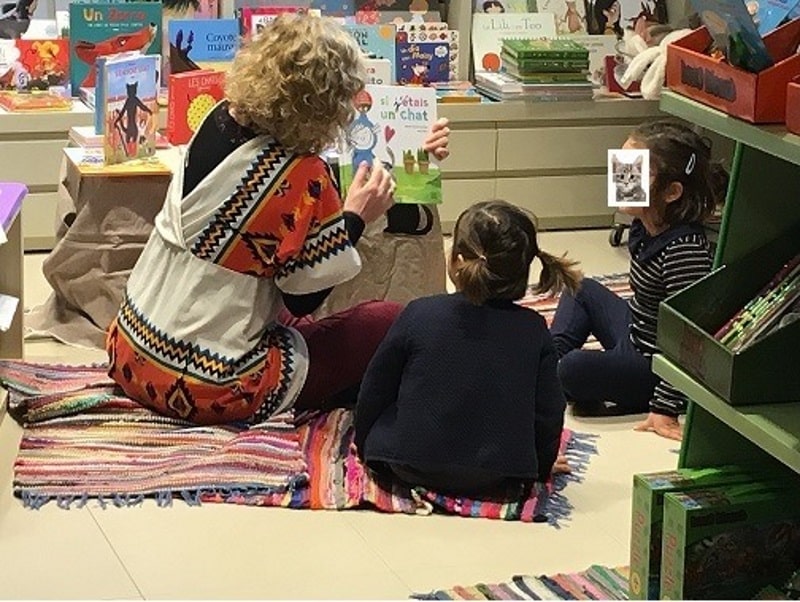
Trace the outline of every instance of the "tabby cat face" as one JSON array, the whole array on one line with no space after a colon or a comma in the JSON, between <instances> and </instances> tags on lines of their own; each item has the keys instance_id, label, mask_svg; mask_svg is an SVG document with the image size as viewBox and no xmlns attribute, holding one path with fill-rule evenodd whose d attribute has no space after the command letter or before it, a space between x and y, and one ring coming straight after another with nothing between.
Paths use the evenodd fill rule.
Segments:
<instances>
[{"instance_id":1,"label":"tabby cat face","mask_svg":"<svg viewBox=\"0 0 800 602\"><path fill-rule=\"evenodd\" d=\"M642 185L642 157L637 157L637 159L630 163L621 162L615 155L612 159L613 177L614 183L617 189L624 193L630 193Z\"/></svg>"}]
</instances>

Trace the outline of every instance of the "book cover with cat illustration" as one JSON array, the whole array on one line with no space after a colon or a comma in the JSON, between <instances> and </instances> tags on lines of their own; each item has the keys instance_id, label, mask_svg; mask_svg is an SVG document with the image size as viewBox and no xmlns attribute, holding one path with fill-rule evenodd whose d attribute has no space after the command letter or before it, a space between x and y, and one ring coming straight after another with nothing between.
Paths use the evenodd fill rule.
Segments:
<instances>
[{"instance_id":1,"label":"book cover with cat illustration","mask_svg":"<svg viewBox=\"0 0 800 602\"><path fill-rule=\"evenodd\" d=\"M171 20L169 24L169 55L170 73L182 73L187 71L212 69L225 71L229 68L240 45L239 24L236 19L193 19L191 20Z\"/></svg>"},{"instance_id":2,"label":"book cover with cat illustration","mask_svg":"<svg viewBox=\"0 0 800 602\"><path fill-rule=\"evenodd\" d=\"M160 31L162 19L162 2L135 2L75 3L70 3L70 78L71 88L74 95L82 87L94 87L96 78L95 64L98 57L111 55L126 51L138 50L147 55L160 55L162 37Z\"/></svg>"},{"instance_id":3,"label":"book cover with cat illustration","mask_svg":"<svg viewBox=\"0 0 800 602\"><path fill-rule=\"evenodd\" d=\"M397 38L396 53L396 77L398 85L427 86L436 82L445 82L450 80L450 45L448 41L412 42L408 39L409 33L399 32Z\"/></svg>"},{"instance_id":4,"label":"book cover with cat illustration","mask_svg":"<svg viewBox=\"0 0 800 602\"><path fill-rule=\"evenodd\" d=\"M556 36L555 16L549 13L511 13L501 14L477 13L473 15L472 32L472 46L475 71L499 72L502 66L501 52L504 39L552 38Z\"/></svg>"},{"instance_id":5,"label":"book cover with cat illustration","mask_svg":"<svg viewBox=\"0 0 800 602\"><path fill-rule=\"evenodd\" d=\"M649 151L645 149L609 149L608 154L608 207L649 207Z\"/></svg>"},{"instance_id":6,"label":"book cover with cat illustration","mask_svg":"<svg viewBox=\"0 0 800 602\"><path fill-rule=\"evenodd\" d=\"M441 177L438 166L422 148L430 127L437 117L437 102L436 91L432 88L411 88L396 86L368 86L356 98L357 116L346 132L340 164L340 177L343 193L352 181L355 169L364 162L371 166L376 159L391 171L397 185L395 197L397 203L437 204L442 202Z\"/></svg>"},{"instance_id":7,"label":"book cover with cat illustration","mask_svg":"<svg viewBox=\"0 0 800 602\"><path fill-rule=\"evenodd\" d=\"M155 154L156 148L157 113L158 109L157 98L160 85L159 76L159 66L160 58L156 56L141 55L107 63L105 67L104 80L105 117L103 154L105 162L110 165L151 156Z\"/></svg>"},{"instance_id":8,"label":"book cover with cat illustration","mask_svg":"<svg viewBox=\"0 0 800 602\"><path fill-rule=\"evenodd\" d=\"M27 91L39 90L44 91L54 86L66 86L69 82L69 47L67 39L27 39L5 40L0 39L0 89Z\"/></svg>"},{"instance_id":9,"label":"book cover with cat illustration","mask_svg":"<svg viewBox=\"0 0 800 602\"><path fill-rule=\"evenodd\" d=\"M124 60L142 55L141 51L132 51L106 56L97 57L96 66L97 75L94 89L94 99L92 105L94 112L94 122L95 134L101 135L105 132L106 110L105 94L106 90L105 78L108 71L105 67L110 63Z\"/></svg>"}]
</instances>

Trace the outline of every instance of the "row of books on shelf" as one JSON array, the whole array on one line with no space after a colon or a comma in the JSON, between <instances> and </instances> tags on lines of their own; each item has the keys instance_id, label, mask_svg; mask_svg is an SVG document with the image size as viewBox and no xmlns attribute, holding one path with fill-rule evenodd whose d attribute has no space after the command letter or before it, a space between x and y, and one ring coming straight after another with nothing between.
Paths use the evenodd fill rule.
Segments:
<instances>
[{"instance_id":1,"label":"row of books on shelf","mask_svg":"<svg viewBox=\"0 0 800 602\"><path fill-rule=\"evenodd\" d=\"M635 475L633 487L629 588L630 600L654 600L797 599L800 592L800 510L794 502L799 492L794 476L788 478L784 472L755 465L729 465L709 468L686 468L665 472Z\"/></svg>"}]
</instances>

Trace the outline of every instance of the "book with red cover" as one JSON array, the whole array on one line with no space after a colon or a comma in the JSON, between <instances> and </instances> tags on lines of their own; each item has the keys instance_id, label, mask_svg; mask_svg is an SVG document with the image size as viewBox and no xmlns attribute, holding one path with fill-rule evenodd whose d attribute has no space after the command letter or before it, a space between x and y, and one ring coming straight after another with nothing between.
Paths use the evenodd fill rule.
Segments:
<instances>
[{"instance_id":1,"label":"book with red cover","mask_svg":"<svg viewBox=\"0 0 800 602\"><path fill-rule=\"evenodd\" d=\"M53 86L66 86L69 81L69 45L66 39L18 39L14 40L0 40L0 89L33 90L46 90Z\"/></svg>"},{"instance_id":2,"label":"book with red cover","mask_svg":"<svg viewBox=\"0 0 800 602\"><path fill-rule=\"evenodd\" d=\"M238 11L242 36L248 38L258 34L261 29L282 14L303 12L308 9L300 6L244 6Z\"/></svg>"},{"instance_id":3,"label":"book with red cover","mask_svg":"<svg viewBox=\"0 0 800 602\"><path fill-rule=\"evenodd\" d=\"M168 106L167 113L167 138L172 145L187 144L194 133L207 115L224 96L224 83L225 73L212 70L197 70L176 74L171 74L169 80Z\"/></svg>"}]
</instances>

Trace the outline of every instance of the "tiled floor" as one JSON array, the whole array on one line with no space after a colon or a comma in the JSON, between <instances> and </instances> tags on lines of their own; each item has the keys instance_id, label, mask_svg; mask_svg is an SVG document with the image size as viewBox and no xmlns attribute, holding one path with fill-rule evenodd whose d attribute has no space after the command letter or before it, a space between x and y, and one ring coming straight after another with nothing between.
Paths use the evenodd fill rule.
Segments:
<instances>
[{"instance_id":1,"label":"tiled floor","mask_svg":"<svg viewBox=\"0 0 800 602\"><path fill-rule=\"evenodd\" d=\"M189 508L177 502L171 509L158 509L154 503L128 509L90 507L65 511L49 505L37 511L26 510L11 494L12 467L20 435L20 428L7 417L0 426L0 598L75 599L142 598L169 599L362 598L383 599L406 598L412 592L488 580L504 580L516 573L535 573L582 569L593 563L618 564L627 562L631 479L635 472L672 468L676 462L673 443L631 430L635 420L578 420L568 416L568 425L579 431L598 434L599 455L592 460L585 483L570 486L565 492L575 509L572 520L559 531L549 526L442 517L411 517L363 512L315 512L213 505ZM625 253L608 247L606 231L545 233L539 241L551 253L567 251L582 262L588 275L626 270ZM28 359L76 363L103 359L103 354L69 349L49 341L28 343ZM26 257L26 305L38 304L47 294L47 286L40 273L43 256Z\"/></svg>"}]
</instances>

